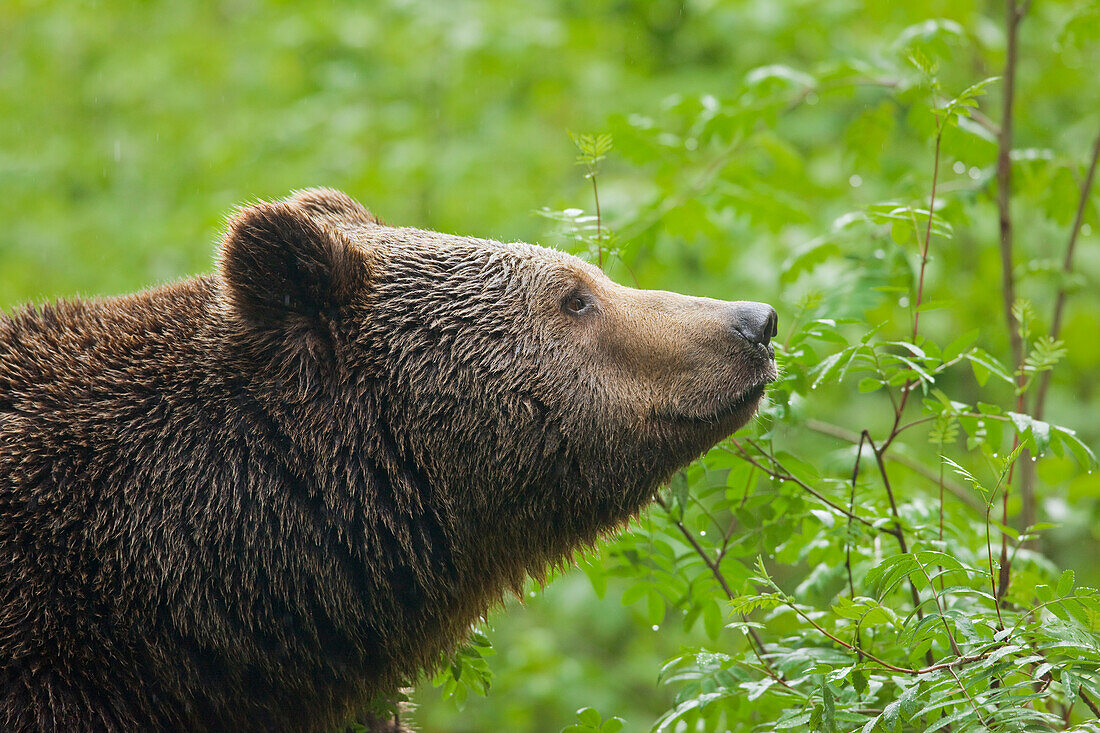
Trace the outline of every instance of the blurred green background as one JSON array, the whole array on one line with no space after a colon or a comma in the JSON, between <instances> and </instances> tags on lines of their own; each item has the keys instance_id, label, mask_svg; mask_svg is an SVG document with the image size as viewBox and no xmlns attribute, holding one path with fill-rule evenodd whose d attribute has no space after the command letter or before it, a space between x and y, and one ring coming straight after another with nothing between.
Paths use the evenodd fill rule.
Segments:
<instances>
[{"instance_id":1,"label":"blurred green background","mask_svg":"<svg viewBox=\"0 0 1100 733\"><path fill-rule=\"evenodd\" d=\"M623 0L385 0L377 2L45 2L1 0L0 19L0 308L64 296L120 293L209 270L225 215L242 202L319 184L345 189L390 223L493 238L569 246L555 223L535 214L542 207L591 209L591 195L567 132L612 132L617 146L601 172L601 204L630 268L612 266L616 279L703 295L773 302L784 318L812 287L848 292L852 308L880 308L881 319L907 328L904 307L876 305L869 280L829 265L791 283L781 279L793 253L827 232L837 217L879 200L919 198L931 179L930 114L883 95L881 69L905 30L934 17L957 23L959 33L930 41L944 86L955 90L1000 71L1005 49L999 3L954 0L884 3L837 0L634 2ZM661 663L702 631L654 630L637 609L620 605L621 586L598 599L583 574L574 571L491 619L495 684L488 698L471 698L462 713L427 684L416 691L417 718L424 731L559 731L585 704L627 718L630 730L645 730L668 705L672 693L656 683ZM1088 15L1089 3L1038 1L1023 27L1017 120L1020 288L1046 318L1088 147L1099 120L1097 19ZM946 136L943 184L957 236L930 264L931 298L958 298L953 308L929 313L926 329L936 338L982 326L986 349L1007 356L1000 304L995 209L988 194L996 146L978 133ZM1096 445L1095 403L1100 357L1096 206L1090 207L1079 245L1077 281L1063 334L1071 353L1055 375L1048 416ZM1092 476L1075 478L1055 462L1041 465L1044 516L1064 523L1047 550L1096 584L1098 483ZM743 95L754 68L783 64L776 78L795 90L784 105L762 105L763 129L708 137L697 126ZM848 401L824 398L806 414L856 422ZM839 252L872 274L885 244ZM830 83L837 68L865 75L865 84ZM813 84L798 79L799 70L826 70ZM996 117L1000 90L993 88L985 113Z\"/></svg>"}]
</instances>

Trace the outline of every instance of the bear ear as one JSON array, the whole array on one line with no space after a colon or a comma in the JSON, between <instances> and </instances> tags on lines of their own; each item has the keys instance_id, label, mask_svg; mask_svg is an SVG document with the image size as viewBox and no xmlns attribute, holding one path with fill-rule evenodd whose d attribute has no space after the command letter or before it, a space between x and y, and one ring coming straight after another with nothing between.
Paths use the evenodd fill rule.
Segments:
<instances>
[{"instance_id":1,"label":"bear ear","mask_svg":"<svg viewBox=\"0 0 1100 733\"><path fill-rule=\"evenodd\" d=\"M379 225L383 223L359 203L343 192L329 188L310 188L295 192L288 202L299 207L314 219L338 227L354 227L368 225Z\"/></svg>"},{"instance_id":2,"label":"bear ear","mask_svg":"<svg viewBox=\"0 0 1100 733\"><path fill-rule=\"evenodd\" d=\"M224 294L232 311L245 322L255 326L274 326L292 319L314 321L346 304L365 283L367 267L364 256L341 231L309 214L302 202L291 199L283 202L261 203L243 208L231 219L221 247L219 269Z\"/></svg>"}]
</instances>

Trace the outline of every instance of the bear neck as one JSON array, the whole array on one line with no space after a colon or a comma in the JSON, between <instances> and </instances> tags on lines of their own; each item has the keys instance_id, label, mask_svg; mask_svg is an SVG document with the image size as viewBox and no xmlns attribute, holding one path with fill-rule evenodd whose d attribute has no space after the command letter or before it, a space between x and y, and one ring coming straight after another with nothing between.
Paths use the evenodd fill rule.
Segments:
<instances>
[{"instance_id":1,"label":"bear neck","mask_svg":"<svg viewBox=\"0 0 1100 733\"><path fill-rule=\"evenodd\" d=\"M586 468L592 461L566 446L554 418L545 412L502 406L509 413L491 421L516 435L539 437L504 456L493 448L500 436L486 435L479 419L440 399L433 402L436 410L449 407L452 426L469 425L464 441L436 439L421 406L394 400L395 388L381 379L336 369L327 376L313 375L303 366L288 368L254 371L264 376L249 391L256 396L256 431L277 436L288 494L303 507L302 543L320 545L320 556L311 563L326 567L307 585L317 595L310 613L328 616L335 641L363 651L362 665L380 657L401 673L392 683L409 684L422 670L434 668L447 649L445 640L465 639L466 631L507 594L522 594L527 577L544 578L549 568L570 563L574 553L634 516L652 495L657 480L624 459L608 455L598 476Z\"/></svg>"}]
</instances>

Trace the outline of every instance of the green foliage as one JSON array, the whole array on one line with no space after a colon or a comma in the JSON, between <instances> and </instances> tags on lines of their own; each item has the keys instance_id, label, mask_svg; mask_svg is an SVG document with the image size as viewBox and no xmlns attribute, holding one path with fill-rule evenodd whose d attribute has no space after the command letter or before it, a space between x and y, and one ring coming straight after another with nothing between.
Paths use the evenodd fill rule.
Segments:
<instances>
[{"instance_id":1,"label":"green foliage","mask_svg":"<svg viewBox=\"0 0 1100 733\"><path fill-rule=\"evenodd\" d=\"M617 733L623 729L625 722L622 718L614 717L604 720L594 708L586 707L577 711L578 722L562 729L561 733Z\"/></svg>"},{"instance_id":2,"label":"green foliage","mask_svg":"<svg viewBox=\"0 0 1100 733\"><path fill-rule=\"evenodd\" d=\"M577 164L586 167L586 178L593 178L597 173L599 164L607 155L612 150L613 142L611 135L605 134L576 134L571 132L570 137L579 151L577 158Z\"/></svg>"},{"instance_id":3,"label":"green foliage","mask_svg":"<svg viewBox=\"0 0 1100 733\"><path fill-rule=\"evenodd\" d=\"M621 599L655 628L677 618L686 631L702 624L707 642L681 652L662 668L661 680L677 690L676 700L654 725L656 731L745 729L875 730L1093 730L1100 693L1100 595L1036 552L1050 523L1011 526L1009 495L1044 490L1012 483L1020 460L1073 457L1081 476L1096 468L1095 454L1072 430L1044 421L1027 411L1039 380L1071 353L1064 341L1051 335L1030 300L1016 300L1011 311L1025 355L1014 367L993 356L985 328L941 339L920 330L920 315L957 305L930 297L938 288L924 277L929 257L948 259L959 230L976 247L977 216L990 212L995 195L980 172L950 190L939 179L948 128L992 140L973 126L982 98L996 76L971 84L953 98L943 94L933 40L964 48L968 35L959 24L932 21L905 29L893 45L897 58L870 57L858 66L864 83L847 76L840 84L877 83L913 121L906 132L934 143L924 165L929 190L881 187L892 199L843 214L788 259L779 282L799 295L795 312L776 350L782 373L759 420L677 476L646 521L606 550L604 564L585 567L601 595L609 575L630 579ZM769 191L768 204L756 197L769 183L735 185L740 160L756 154L789 174L802 164L800 150L783 139L783 117L826 86L831 69L808 73L775 64L746 74L741 91L726 99L677 100L669 120L628 121L642 136L616 131L623 154L642 169L662 170L680 147L685 170L700 147L712 150L712 160L686 194L675 185L616 223L638 249L682 206L702 237L731 208L755 227L788 226L806 216L795 201ZM859 429L816 418L807 426L808 407L832 391L861 406L846 412ZM814 451L811 431L848 443L853 450ZM906 475L888 463L895 453L917 458ZM572 239L575 250L585 251L587 231L577 228ZM1057 299L1057 289L1035 294L1047 304ZM828 271L832 285L809 291L815 284ZM914 84L902 59L920 73ZM968 486L953 485L949 473L959 475ZM919 123L922 107L934 124ZM927 424L926 441L914 428ZM968 363L975 382L964 381Z\"/></svg>"},{"instance_id":4,"label":"green foliage","mask_svg":"<svg viewBox=\"0 0 1100 733\"><path fill-rule=\"evenodd\" d=\"M486 659L494 654L491 643L486 635L479 630L473 629L466 642L452 655L443 661L431 681L433 686L439 688L444 699L451 699L460 710L464 707L469 692L472 691L481 696L488 695L493 676Z\"/></svg>"},{"instance_id":5,"label":"green foliage","mask_svg":"<svg viewBox=\"0 0 1100 733\"><path fill-rule=\"evenodd\" d=\"M580 566L492 619L491 640L478 636L414 695L423 730L613 730L622 716L634 730L1086 730L1097 719L1082 695L1099 702L1100 472L1093 472L1100 356L1100 193L1085 201L1073 266L1062 267L1100 110L1100 12L1088 0L1032 3L1020 28L1011 195L1016 234L1012 265L1024 359L1014 364L1002 299L996 177L1007 42L1000 7L959 0L904 3L504 0L339 2L287 6L248 1L87 5L15 1L0 8L0 217L0 302L127 290L207 269L223 213L242 200L322 183L347 189L392 223L559 245L602 264L618 281L715 297L768 301L780 311L780 377L759 419L676 476L655 506ZM583 176L570 166L569 129L602 131L573 137ZM1022 475L1032 474L1032 517L1024 518ZM1051 328L1059 291L1069 300L1058 335ZM1036 413L1036 395L1049 380L1045 411Z\"/></svg>"}]
</instances>

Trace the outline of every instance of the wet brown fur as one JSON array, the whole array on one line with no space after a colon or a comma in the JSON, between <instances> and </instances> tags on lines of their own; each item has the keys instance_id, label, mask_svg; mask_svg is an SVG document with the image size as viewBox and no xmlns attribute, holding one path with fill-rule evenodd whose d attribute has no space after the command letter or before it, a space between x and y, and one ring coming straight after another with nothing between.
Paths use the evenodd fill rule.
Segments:
<instances>
[{"instance_id":1,"label":"wet brown fur","mask_svg":"<svg viewBox=\"0 0 1100 733\"><path fill-rule=\"evenodd\" d=\"M133 295L25 308L0 319L0 729L5 731L136 730L327 730L371 699L390 694L430 666L499 598L633 516L671 473L747 421L775 367L767 350L730 334L730 303L624 288L576 258L527 244L507 244L385 226L342 193L321 189L242 209L228 224L216 273ZM562 305L576 294L593 307L580 317Z\"/></svg>"}]
</instances>

